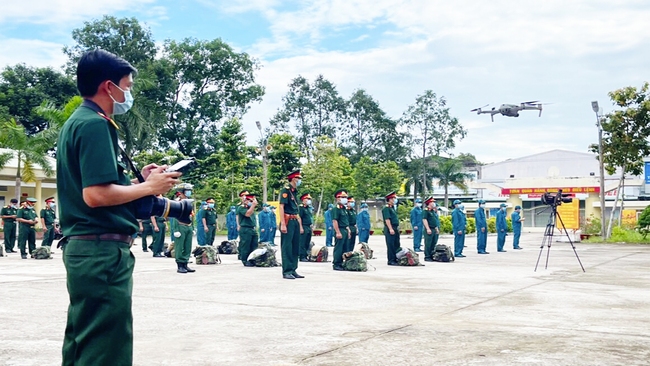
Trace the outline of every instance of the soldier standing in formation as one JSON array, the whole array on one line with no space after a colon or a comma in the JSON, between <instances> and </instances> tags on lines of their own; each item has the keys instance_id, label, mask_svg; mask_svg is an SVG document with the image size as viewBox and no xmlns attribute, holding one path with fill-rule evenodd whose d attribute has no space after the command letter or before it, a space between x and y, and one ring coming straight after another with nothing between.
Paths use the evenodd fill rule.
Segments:
<instances>
[{"instance_id":1,"label":"soldier standing in formation","mask_svg":"<svg viewBox=\"0 0 650 366\"><path fill-rule=\"evenodd\" d=\"M40 210L40 217L41 225L44 234L41 246L51 247L54 240L54 235L55 233L54 226L56 218L56 205L54 197L50 197L45 200L45 208Z\"/></svg>"},{"instance_id":2,"label":"soldier standing in formation","mask_svg":"<svg viewBox=\"0 0 650 366\"><path fill-rule=\"evenodd\" d=\"M423 215L422 204L422 200L419 198L415 200L414 206L410 213L410 220L413 232L413 248L415 252L422 252L421 248L422 234L422 225Z\"/></svg>"},{"instance_id":3,"label":"soldier standing in formation","mask_svg":"<svg viewBox=\"0 0 650 366\"><path fill-rule=\"evenodd\" d=\"M338 190L335 194L336 205L332 210L331 216L332 220L332 224L335 234L335 242L334 246L333 259L332 261L334 270L345 270L343 266L343 254L347 249L347 242L351 236L348 230L349 222L349 216L346 207L348 201L347 192L344 190Z\"/></svg>"},{"instance_id":4,"label":"soldier standing in formation","mask_svg":"<svg viewBox=\"0 0 650 366\"><path fill-rule=\"evenodd\" d=\"M38 222L36 213L34 209L34 204L38 201L34 198L27 198L25 206L20 208L17 212L17 220L20 224L19 229L18 245L21 252L22 259L27 259L26 245L28 242L29 254L31 254L35 249L35 230L34 226Z\"/></svg>"},{"instance_id":5,"label":"soldier standing in formation","mask_svg":"<svg viewBox=\"0 0 650 366\"><path fill-rule=\"evenodd\" d=\"M348 219L349 226L348 227L350 233L350 237L346 244L347 249L346 252L353 251L355 245L358 232L356 218L355 201L353 196L348 196L348 203L347 207Z\"/></svg>"},{"instance_id":6,"label":"soldier standing in formation","mask_svg":"<svg viewBox=\"0 0 650 366\"><path fill-rule=\"evenodd\" d=\"M187 223L181 222L175 218L174 220L177 225L177 230L175 236L175 259L177 263L177 273L191 273L196 271L189 267L188 264L192 248L193 229L192 222ZM189 199L192 195L193 185L186 183L182 183L176 186L176 191L177 199Z\"/></svg>"},{"instance_id":7,"label":"soldier standing in formation","mask_svg":"<svg viewBox=\"0 0 650 366\"><path fill-rule=\"evenodd\" d=\"M454 257L461 258L465 257L462 253L464 247L466 224L466 218L464 214L461 209L461 200L455 200L453 204L454 204L455 208L452 212L452 229L454 233Z\"/></svg>"},{"instance_id":8,"label":"soldier standing in formation","mask_svg":"<svg viewBox=\"0 0 650 366\"><path fill-rule=\"evenodd\" d=\"M203 229L206 235L206 239L205 244L212 246L214 243L216 232L218 230L217 225L217 220L218 216L215 209L215 202L214 198L210 197L206 199L206 208L202 211L204 211L201 219L203 224Z\"/></svg>"},{"instance_id":9,"label":"soldier standing in formation","mask_svg":"<svg viewBox=\"0 0 650 366\"><path fill-rule=\"evenodd\" d=\"M502 203L499 210L496 215L497 244L497 252L507 252L504 248L507 233L506 210L507 204Z\"/></svg>"},{"instance_id":10,"label":"soldier standing in formation","mask_svg":"<svg viewBox=\"0 0 650 366\"><path fill-rule=\"evenodd\" d=\"M165 217L161 217L151 216L151 220L153 231L153 238L154 238L152 246L153 257L164 257L163 252L164 243L167 226L167 220ZM159 198L162 198L162 195L158 195Z\"/></svg>"},{"instance_id":11,"label":"soldier standing in formation","mask_svg":"<svg viewBox=\"0 0 650 366\"><path fill-rule=\"evenodd\" d=\"M511 220L513 232L513 249L518 250L523 249L519 244L521 234L522 222L526 219L521 216L521 206L517 205L515 209L511 215Z\"/></svg>"},{"instance_id":12,"label":"soldier standing in formation","mask_svg":"<svg viewBox=\"0 0 650 366\"><path fill-rule=\"evenodd\" d=\"M271 213L270 206L264 202L262 211L258 214L259 232L259 238L260 242L270 242L271 224Z\"/></svg>"},{"instance_id":13,"label":"soldier standing in formation","mask_svg":"<svg viewBox=\"0 0 650 366\"><path fill-rule=\"evenodd\" d=\"M205 227L203 223L203 216L207 205L206 201L202 201L199 207L199 209L195 217L197 226L196 230L196 234L197 244L200 246L206 246L206 234Z\"/></svg>"},{"instance_id":14,"label":"soldier standing in formation","mask_svg":"<svg viewBox=\"0 0 650 366\"><path fill-rule=\"evenodd\" d=\"M272 246L275 246L274 240L275 240L277 229L277 217L275 212L276 208L275 206L269 206L270 208L270 220L271 226L269 238Z\"/></svg>"},{"instance_id":15,"label":"soldier standing in formation","mask_svg":"<svg viewBox=\"0 0 650 366\"><path fill-rule=\"evenodd\" d=\"M433 197L428 197L424 202L425 208L423 211L422 225L424 229L424 239L425 243L424 258L425 261L433 261L433 257L439 234L439 229L440 223L437 211L435 200Z\"/></svg>"},{"instance_id":16,"label":"soldier standing in formation","mask_svg":"<svg viewBox=\"0 0 650 366\"><path fill-rule=\"evenodd\" d=\"M301 197L302 204L299 209L299 214L303 231L300 236L300 247L299 254L301 262L309 262L308 258L310 254L310 247L312 235L312 225L313 221L312 214L312 197L308 194L303 194Z\"/></svg>"},{"instance_id":17,"label":"soldier standing in formation","mask_svg":"<svg viewBox=\"0 0 650 366\"><path fill-rule=\"evenodd\" d=\"M361 210L357 216L357 226L359 234L359 243L368 243L369 238L370 234L371 225L370 220L370 216L368 212L368 206L365 202L360 205Z\"/></svg>"},{"instance_id":18,"label":"soldier standing in formation","mask_svg":"<svg viewBox=\"0 0 650 366\"><path fill-rule=\"evenodd\" d=\"M152 237L152 244L154 240L155 241L154 233L151 219L147 219L143 220L138 220L139 224L139 230L141 234L142 246L143 253L144 252L148 252L147 239L148 235Z\"/></svg>"},{"instance_id":19,"label":"soldier standing in formation","mask_svg":"<svg viewBox=\"0 0 650 366\"><path fill-rule=\"evenodd\" d=\"M332 224L332 216L331 218L333 207L335 207L331 204L328 204L328 208L324 214L324 219L326 234L326 246L329 247L333 247L332 243L334 236L334 230Z\"/></svg>"},{"instance_id":20,"label":"soldier standing in formation","mask_svg":"<svg viewBox=\"0 0 650 366\"><path fill-rule=\"evenodd\" d=\"M279 212L281 224L280 226L281 236L282 272L284 279L288 279L305 278L301 275L296 272L298 265L300 235L304 232L298 210L299 206L297 188L300 186L302 177L300 170L296 170L287 176L289 183L280 193Z\"/></svg>"},{"instance_id":21,"label":"soldier standing in formation","mask_svg":"<svg viewBox=\"0 0 650 366\"><path fill-rule=\"evenodd\" d=\"M14 198L10 200L10 204L2 208L0 214L2 218L3 224L5 251L8 253L15 253L14 249L16 238L16 221L18 209L18 200Z\"/></svg>"},{"instance_id":22,"label":"soldier standing in formation","mask_svg":"<svg viewBox=\"0 0 650 366\"><path fill-rule=\"evenodd\" d=\"M485 212L485 200L478 200L479 207L474 213L477 235L477 248L478 254L490 254L486 250L488 229L486 217Z\"/></svg>"},{"instance_id":23,"label":"soldier standing in formation","mask_svg":"<svg viewBox=\"0 0 650 366\"><path fill-rule=\"evenodd\" d=\"M382 216L384 224L383 234L384 233L387 249L387 253L388 265L398 265L397 257L396 255L401 245L400 240L399 221L396 209L398 204L398 200L396 192L391 192L385 196L386 205L382 210Z\"/></svg>"},{"instance_id":24,"label":"soldier standing in formation","mask_svg":"<svg viewBox=\"0 0 650 366\"><path fill-rule=\"evenodd\" d=\"M227 240L236 240L238 236L237 225L236 214L236 210L235 206L231 206L229 211L227 215L226 216L227 236Z\"/></svg>"},{"instance_id":25,"label":"soldier standing in formation","mask_svg":"<svg viewBox=\"0 0 650 366\"><path fill-rule=\"evenodd\" d=\"M237 210L238 221L240 226L239 235L240 238L238 250L240 259L245 267L255 267L254 263L248 261L248 255L258 247L259 236L256 231L257 222L256 220L255 211L258 204L255 195L245 191L244 194L244 199L241 206Z\"/></svg>"}]
</instances>

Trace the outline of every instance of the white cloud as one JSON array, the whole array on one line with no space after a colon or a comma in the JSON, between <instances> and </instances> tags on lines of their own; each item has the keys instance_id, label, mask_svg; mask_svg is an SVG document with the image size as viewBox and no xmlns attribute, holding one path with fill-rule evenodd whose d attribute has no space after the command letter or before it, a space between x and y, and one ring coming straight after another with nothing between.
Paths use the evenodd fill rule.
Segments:
<instances>
[{"instance_id":1,"label":"white cloud","mask_svg":"<svg viewBox=\"0 0 650 366\"><path fill-rule=\"evenodd\" d=\"M97 17L107 14L113 14L116 12L124 10L136 11L148 9L157 0L115 0L107 1L67 0L30 0L28 4L18 1L3 1L2 10L0 13L0 23L21 23L44 24L64 24L86 20L90 17Z\"/></svg>"},{"instance_id":2,"label":"white cloud","mask_svg":"<svg viewBox=\"0 0 650 366\"><path fill-rule=\"evenodd\" d=\"M58 43L50 42L39 40L9 39L0 39L0 66L9 65L14 65L20 63L25 63L30 66L43 67L51 66L56 68L64 65L67 59L62 52L63 45Z\"/></svg>"}]
</instances>

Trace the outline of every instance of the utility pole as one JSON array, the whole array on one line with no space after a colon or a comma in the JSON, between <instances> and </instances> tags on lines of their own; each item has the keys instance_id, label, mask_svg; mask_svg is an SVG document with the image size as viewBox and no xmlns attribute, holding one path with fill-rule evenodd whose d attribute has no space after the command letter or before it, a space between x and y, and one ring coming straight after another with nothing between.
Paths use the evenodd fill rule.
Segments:
<instances>
[{"instance_id":1,"label":"utility pole","mask_svg":"<svg viewBox=\"0 0 650 366\"><path fill-rule=\"evenodd\" d=\"M592 110L596 113L597 121L596 127L597 126L599 135L598 138L599 162L600 184L600 192L601 220L601 235L603 239L607 239L608 235L606 231L605 198L605 186L604 163L603 140L602 142L603 131L601 123L601 119L602 117L599 113L599 106L597 101L592 101Z\"/></svg>"},{"instance_id":2,"label":"utility pole","mask_svg":"<svg viewBox=\"0 0 650 366\"><path fill-rule=\"evenodd\" d=\"M263 202L266 203L267 201L267 170L268 158L267 143L266 139L263 134L262 129L261 123L258 121L256 121L256 125L261 134L262 140L261 145L261 149L263 161Z\"/></svg>"}]
</instances>

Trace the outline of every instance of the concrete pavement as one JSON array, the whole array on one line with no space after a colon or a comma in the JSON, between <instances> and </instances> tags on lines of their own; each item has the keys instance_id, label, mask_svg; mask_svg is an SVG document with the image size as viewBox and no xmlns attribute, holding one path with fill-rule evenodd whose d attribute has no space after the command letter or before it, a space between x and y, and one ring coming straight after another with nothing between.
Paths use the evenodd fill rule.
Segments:
<instances>
[{"instance_id":1,"label":"concrete pavement","mask_svg":"<svg viewBox=\"0 0 650 366\"><path fill-rule=\"evenodd\" d=\"M136 365L546 365L650 365L650 246L575 244L587 272L582 272L569 243L553 243L548 268L533 272L542 236L533 233L522 236L523 251L513 251L510 236L506 245L508 253L495 253L495 237L488 238L488 255L476 255L474 236L467 237L466 257L451 263L429 263L422 267L387 267L383 236L371 236L370 244L377 258L369 262L373 267L367 273L333 272L330 263L299 263L299 271L306 279L282 280L280 268L245 268L231 255L222 255L222 265L196 266L196 274L177 275L174 260L154 258L139 249L139 240L133 250L137 258L134 276L134 360ZM68 301L61 255L58 251L53 260L22 260L16 253L0 259L0 365L60 365L62 341ZM402 246L411 246L412 241L403 235ZM453 238L443 236L442 243L452 244ZM316 244L324 244L324 237L314 237Z\"/></svg>"}]
</instances>

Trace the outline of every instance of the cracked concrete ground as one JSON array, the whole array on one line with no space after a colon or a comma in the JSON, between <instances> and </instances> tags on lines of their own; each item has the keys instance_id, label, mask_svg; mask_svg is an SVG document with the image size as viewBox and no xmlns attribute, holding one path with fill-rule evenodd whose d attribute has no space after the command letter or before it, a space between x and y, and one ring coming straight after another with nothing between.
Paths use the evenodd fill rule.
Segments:
<instances>
[{"instance_id":1,"label":"cracked concrete ground","mask_svg":"<svg viewBox=\"0 0 650 366\"><path fill-rule=\"evenodd\" d=\"M542 365L650 365L650 246L624 245L575 244L586 270L583 274L569 243L553 243L548 269L543 269L544 254L538 271L533 271L543 235L530 233L523 235L522 251L495 252L495 237L488 238L490 255L476 255L474 236L467 239L466 257L451 263L427 263L422 267L387 267L383 236L374 236L369 240L377 258L369 262L373 267L366 273L332 272L331 263L300 263L299 271L306 279L283 280L279 268L245 268L232 256L222 255L222 265L196 266L196 274L177 275L173 259L157 259L133 246L137 258L134 276L133 310L134 316L134 364L139 365ZM68 300L61 254L57 252L53 260L21 260L19 255L0 258L0 365L59 365ZM410 245L412 241L403 235L402 245ZM441 242L451 244L452 237L442 237ZM314 242L324 244L324 237L315 237Z\"/></svg>"}]
</instances>

